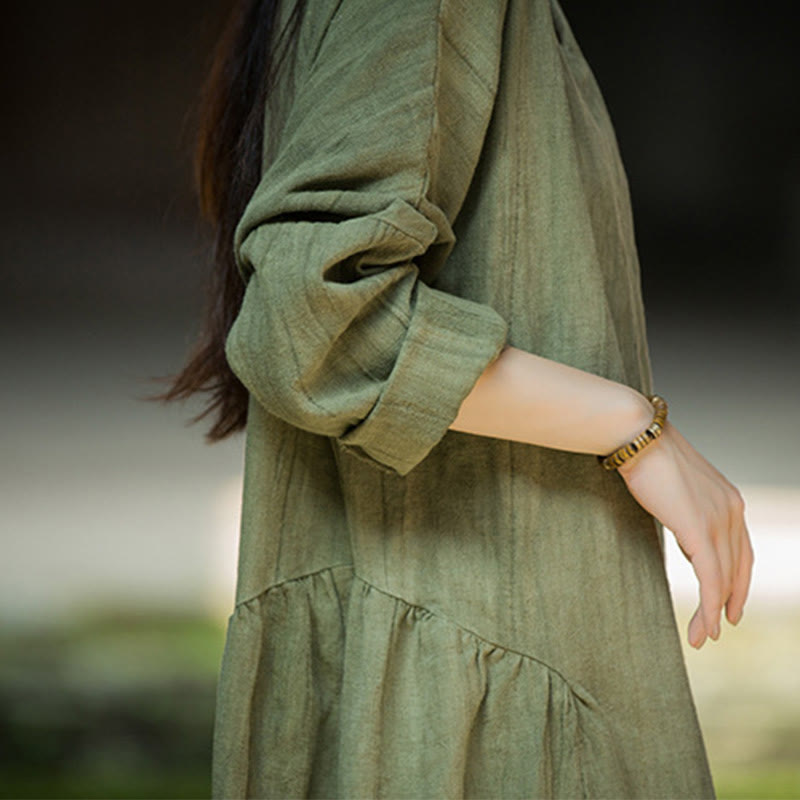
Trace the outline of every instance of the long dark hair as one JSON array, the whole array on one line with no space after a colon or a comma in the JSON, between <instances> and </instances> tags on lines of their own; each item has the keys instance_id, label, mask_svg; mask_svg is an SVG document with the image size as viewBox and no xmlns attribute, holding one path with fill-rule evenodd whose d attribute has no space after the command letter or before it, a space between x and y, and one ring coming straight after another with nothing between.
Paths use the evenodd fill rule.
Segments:
<instances>
[{"instance_id":1,"label":"long dark hair","mask_svg":"<svg viewBox=\"0 0 800 800\"><path fill-rule=\"evenodd\" d=\"M160 379L171 383L166 391L145 399L165 402L184 400L197 393L210 395L203 411L191 419L192 424L214 413L214 421L204 438L212 444L246 427L248 391L231 370L224 353L226 337L241 306L245 287L234 260L233 232L261 176L265 110L266 103L282 61L296 39L306 0L297 0L283 31L275 31L279 20L281 0L232 0L199 95L198 120L192 155L194 186L200 214L213 228L213 267L207 289L205 320L202 331L179 374Z\"/></svg>"}]
</instances>

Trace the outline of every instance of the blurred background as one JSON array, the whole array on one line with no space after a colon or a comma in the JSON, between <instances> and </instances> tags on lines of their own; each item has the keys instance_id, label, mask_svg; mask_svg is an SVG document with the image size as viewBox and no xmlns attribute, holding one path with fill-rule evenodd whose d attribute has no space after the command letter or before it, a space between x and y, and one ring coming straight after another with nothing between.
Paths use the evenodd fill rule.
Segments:
<instances>
[{"instance_id":1,"label":"blurred background","mask_svg":"<svg viewBox=\"0 0 800 800\"><path fill-rule=\"evenodd\" d=\"M200 404L167 408L138 399L160 387L148 379L178 370L200 325L205 277L210 266L209 233L197 220L189 173L193 112L209 53L228 3L215 0L45 2L6 5L0 30L4 104L0 161L4 183L0 221L4 291L0 294L2 446L0 592L0 797L207 797L215 684L227 617L233 608L243 438L208 447L202 425L185 425ZM757 559L750 603L738 629L725 628L719 642L685 653L720 797L800 798L800 425L800 152L795 11L742 3L561 2L600 85L615 124L632 192L656 390L670 400L671 419L704 455L743 491ZM668 567L683 637L697 596L690 568L671 545Z\"/></svg>"}]
</instances>

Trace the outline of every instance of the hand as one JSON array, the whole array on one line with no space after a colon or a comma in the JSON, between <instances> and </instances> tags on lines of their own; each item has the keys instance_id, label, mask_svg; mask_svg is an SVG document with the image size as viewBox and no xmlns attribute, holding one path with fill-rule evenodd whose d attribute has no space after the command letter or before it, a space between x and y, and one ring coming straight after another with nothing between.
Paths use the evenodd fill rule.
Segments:
<instances>
[{"instance_id":1,"label":"hand","mask_svg":"<svg viewBox=\"0 0 800 800\"><path fill-rule=\"evenodd\" d=\"M744 501L739 491L717 470L667 421L661 436L618 469L631 493L640 504L673 533L682 552L691 563L699 583L700 602L688 626L688 642L698 650L709 636L716 641L719 637L722 606L730 623L737 624L741 618L750 584L754 555L744 517Z\"/></svg>"}]
</instances>

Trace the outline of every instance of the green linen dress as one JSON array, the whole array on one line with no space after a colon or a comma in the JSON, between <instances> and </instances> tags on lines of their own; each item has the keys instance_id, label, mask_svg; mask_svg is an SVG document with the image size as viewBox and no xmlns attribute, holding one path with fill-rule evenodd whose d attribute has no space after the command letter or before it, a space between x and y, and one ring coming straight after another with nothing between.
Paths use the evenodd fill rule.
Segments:
<instances>
[{"instance_id":1,"label":"green linen dress","mask_svg":"<svg viewBox=\"0 0 800 800\"><path fill-rule=\"evenodd\" d=\"M212 788L216 798L711 798L714 791L684 664L663 562L663 528L632 498L619 474L602 470L594 456L449 430L466 395L505 343L648 392L653 391L628 185L607 108L557 0L308 0L296 49L269 106L263 175L236 229L234 248L247 291L225 348L231 367L250 391L236 604L230 617L218 688Z\"/></svg>"}]
</instances>

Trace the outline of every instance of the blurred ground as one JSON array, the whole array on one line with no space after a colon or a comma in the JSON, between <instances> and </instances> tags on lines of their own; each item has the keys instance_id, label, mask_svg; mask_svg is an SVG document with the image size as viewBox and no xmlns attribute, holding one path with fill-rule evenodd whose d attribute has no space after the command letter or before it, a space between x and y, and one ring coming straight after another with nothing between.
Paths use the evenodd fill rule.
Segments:
<instances>
[{"instance_id":1,"label":"blurred ground","mask_svg":"<svg viewBox=\"0 0 800 800\"><path fill-rule=\"evenodd\" d=\"M684 653L712 768L720 798L800 798L800 671L796 668L800 660L800 610L795 606L777 606L769 607L756 603L754 608L749 608L737 628L725 627L719 641L695 651L684 643ZM684 634L694 608L679 603L676 616Z\"/></svg>"}]
</instances>

